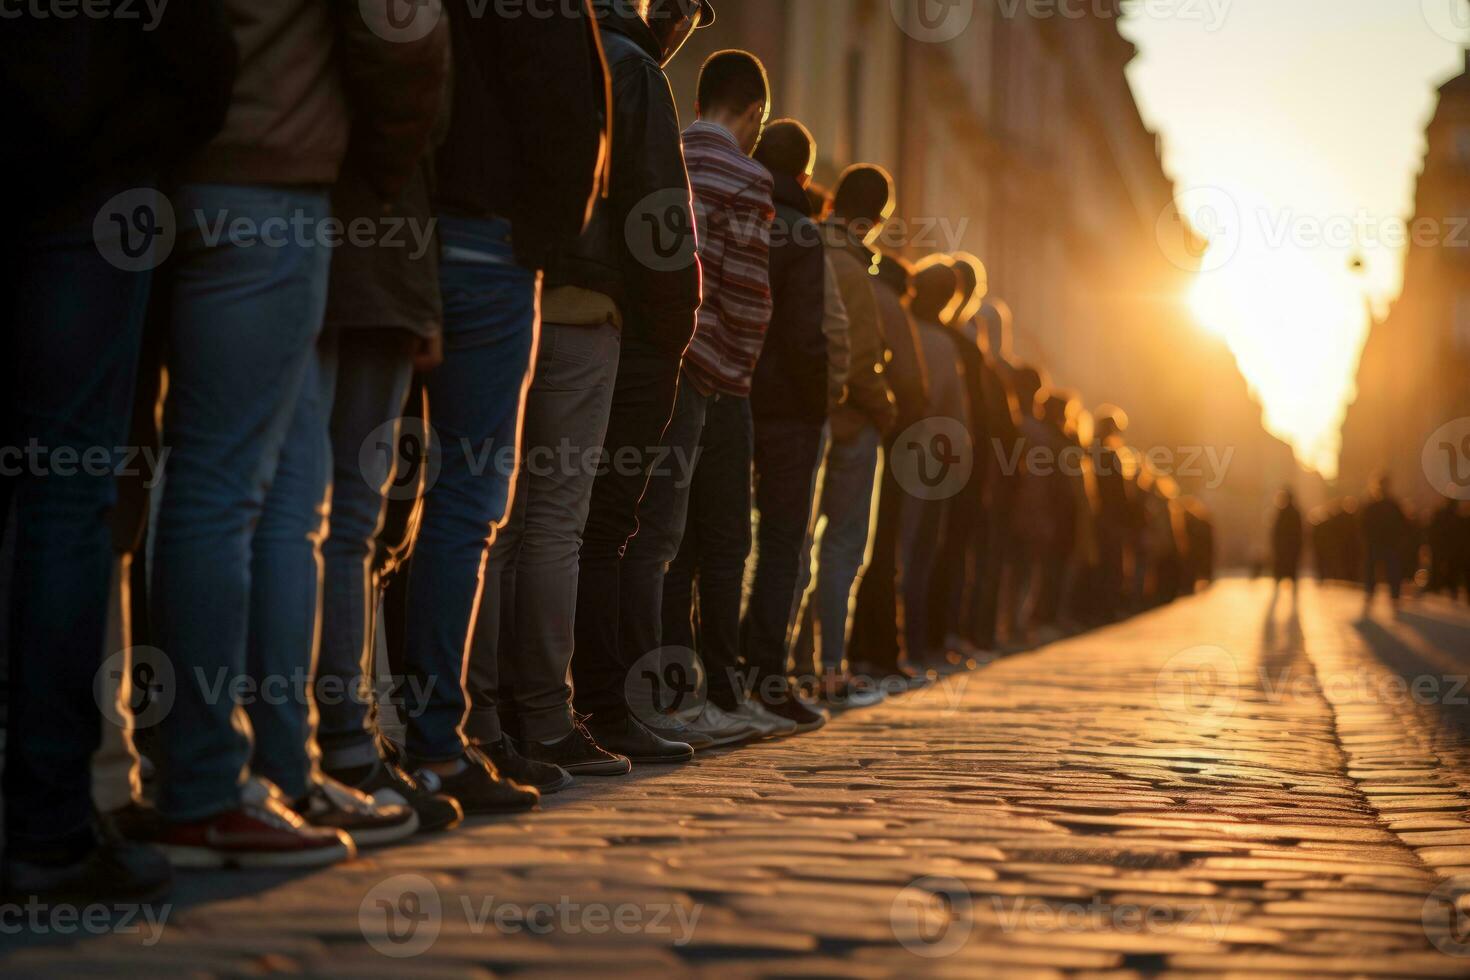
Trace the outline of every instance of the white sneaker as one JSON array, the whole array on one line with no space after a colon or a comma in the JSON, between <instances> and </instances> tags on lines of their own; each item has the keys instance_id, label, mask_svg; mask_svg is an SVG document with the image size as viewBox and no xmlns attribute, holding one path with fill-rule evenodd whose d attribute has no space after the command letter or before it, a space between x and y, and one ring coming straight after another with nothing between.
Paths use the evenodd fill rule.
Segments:
<instances>
[{"instance_id":1,"label":"white sneaker","mask_svg":"<svg viewBox=\"0 0 1470 980\"><path fill-rule=\"evenodd\" d=\"M748 699L743 701L735 711L727 713L734 717L745 721L760 731L764 737L782 737L795 734L798 726L796 722L776 715L757 700Z\"/></svg>"},{"instance_id":2,"label":"white sneaker","mask_svg":"<svg viewBox=\"0 0 1470 980\"><path fill-rule=\"evenodd\" d=\"M699 716L687 726L711 738L710 747L728 746L762 736L761 730L749 720L734 716L720 708L714 702L708 702Z\"/></svg>"}]
</instances>

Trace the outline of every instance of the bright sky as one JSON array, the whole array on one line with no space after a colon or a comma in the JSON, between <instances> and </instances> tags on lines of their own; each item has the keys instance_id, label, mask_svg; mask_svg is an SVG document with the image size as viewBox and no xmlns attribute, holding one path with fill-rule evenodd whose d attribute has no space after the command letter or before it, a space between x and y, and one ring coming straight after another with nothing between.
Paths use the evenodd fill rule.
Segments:
<instances>
[{"instance_id":1,"label":"bright sky","mask_svg":"<svg viewBox=\"0 0 1470 980\"><path fill-rule=\"evenodd\" d=\"M1336 475L1339 432L1369 321L1364 296L1367 288L1380 314L1401 288L1405 230L1437 86L1463 68L1462 44L1470 42L1470 5L1463 0L1133 0L1122 31L1142 49L1129 74L1147 123L1164 137L1165 165L1182 193L1184 210L1213 240L1190 303L1202 326L1225 336L1264 407L1268 427L1294 445L1301 460L1330 478ZM1360 278L1348 269L1353 254L1363 254L1368 268Z\"/></svg>"}]
</instances>

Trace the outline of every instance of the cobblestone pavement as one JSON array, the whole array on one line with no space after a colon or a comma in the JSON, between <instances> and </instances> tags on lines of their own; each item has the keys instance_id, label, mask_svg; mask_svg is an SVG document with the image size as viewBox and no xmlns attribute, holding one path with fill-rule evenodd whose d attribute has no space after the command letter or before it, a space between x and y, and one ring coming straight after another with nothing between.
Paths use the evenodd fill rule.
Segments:
<instances>
[{"instance_id":1,"label":"cobblestone pavement","mask_svg":"<svg viewBox=\"0 0 1470 980\"><path fill-rule=\"evenodd\" d=\"M22 937L0 964L0 974L244 974L281 970L316 975L419 977L485 974L1059 977L1470 976L1470 940L1449 908L1470 871L1470 694L1463 681L1470 655L1470 613L1431 601L1360 623L1361 597L1350 589L1304 586L1298 609L1263 584L1228 580L1203 595L1126 623L966 672L874 709L848 714L815 735L709 755L684 769L643 769L625 780L583 781L526 818L476 822L459 833L365 856L351 865L308 876L200 875L184 878L161 930L141 917L105 936Z\"/></svg>"}]
</instances>

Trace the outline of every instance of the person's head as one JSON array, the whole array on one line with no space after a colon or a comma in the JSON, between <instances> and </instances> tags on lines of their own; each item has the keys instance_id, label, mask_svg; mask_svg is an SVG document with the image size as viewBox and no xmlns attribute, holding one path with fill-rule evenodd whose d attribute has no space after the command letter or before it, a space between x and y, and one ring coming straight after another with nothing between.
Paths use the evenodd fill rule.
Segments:
<instances>
[{"instance_id":1,"label":"person's head","mask_svg":"<svg viewBox=\"0 0 1470 980\"><path fill-rule=\"evenodd\" d=\"M942 316L951 305L959 288L959 281L953 265L945 255L929 255L916 264L913 279L913 296L910 303L910 311L916 319L928 322L942 322Z\"/></svg>"},{"instance_id":2,"label":"person's head","mask_svg":"<svg viewBox=\"0 0 1470 980\"><path fill-rule=\"evenodd\" d=\"M1037 393L1046 385L1039 369L1029 366L1021 366L1015 372L1013 378L1013 388L1016 398L1016 412L1020 418L1035 417L1035 406Z\"/></svg>"},{"instance_id":3,"label":"person's head","mask_svg":"<svg viewBox=\"0 0 1470 980\"><path fill-rule=\"evenodd\" d=\"M800 122L794 119L780 119L768 125L755 154L755 159L767 168L773 175L794 178L804 189L810 185L817 158L816 144L809 130Z\"/></svg>"},{"instance_id":4,"label":"person's head","mask_svg":"<svg viewBox=\"0 0 1470 980\"><path fill-rule=\"evenodd\" d=\"M1061 432L1067 432L1075 398L1069 392L1053 389L1043 389L1037 396L1038 401L1037 416Z\"/></svg>"},{"instance_id":5,"label":"person's head","mask_svg":"<svg viewBox=\"0 0 1470 980\"><path fill-rule=\"evenodd\" d=\"M892 177L883 167L872 164L857 164L848 168L840 177L833 198L832 212L836 218L852 227L866 242L874 240L892 215L896 205L895 187Z\"/></svg>"},{"instance_id":6,"label":"person's head","mask_svg":"<svg viewBox=\"0 0 1470 980\"><path fill-rule=\"evenodd\" d=\"M988 274L982 262L973 254L961 251L953 254L951 258L960 280L961 293L950 319L955 325L960 325L968 322L976 316L988 292Z\"/></svg>"},{"instance_id":7,"label":"person's head","mask_svg":"<svg viewBox=\"0 0 1470 980\"><path fill-rule=\"evenodd\" d=\"M637 9L640 16L648 25L662 54L661 64L668 65L696 29L707 26L714 22L714 11L709 0L637 0Z\"/></svg>"},{"instance_id":8,"label":"person's head","mask_svg":"<svg viewBox=\"0 0 1470 980\"><path fill-rule=\"evenodd\" d=\"M751 154L760 142L769 113L770 95L768 76L762 63L754 54L740 50L724 50L711 55L704 64L700 72L695 110L700 119L721 125L732 133L745 153Z\"/></svg>"},{"instance_id":9,"label":"person's head","mask_svg":"<svg viewBox=\"0 0 1470 980\"><path fill-rule=\"evenodd\" d=\"M1392 490L1391 478L1387 472L1379 471L1373 475L1370 485L1371 495L1374 499L1385 499L1391 496Z\"/></svg>"},{"instance_id":10,"label":"person's head","mask_svg":"<svg viewBox=\"0 0 1470 980\"><path fill-rule=\"evenodd\" d=\"M979 310L982 323L981 348L993 358L1000 361L1008 361L1011 355L1012 325L1012 313L1008 305L1002 299L992 298L984 302Z\"/></svg>"},{"instance_id":11,"label":"person's head","mask_svg":"<svg viewBox=\"0 0 1470 980\"><path fill-rule=\"evenodd\" d=\"M1121 436L1128 429L1129 421L1126 412L1117 406L1104 404L1095 409L1095 438L1097 442L1105 444L1115 440L1121 441Z\"/></svg>"}]
</instances>

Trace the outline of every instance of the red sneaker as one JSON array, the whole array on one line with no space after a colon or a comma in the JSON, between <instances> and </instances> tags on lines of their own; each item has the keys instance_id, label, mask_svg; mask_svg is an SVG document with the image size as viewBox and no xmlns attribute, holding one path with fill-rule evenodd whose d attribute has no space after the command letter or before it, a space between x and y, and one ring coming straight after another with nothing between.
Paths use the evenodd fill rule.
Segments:
<instances>
[{"instance_id":1,"label":"red sneaker","mask_svg":"<svg viewBox=\"0 0 1470 980\"><path fill-rule=\"evenodd\" d=\"M256 779L247 784L239 807L200 821L167 823L155 843L176 867L202 869L233 868L301 868L327 866L354 857L357 851L350 837L341 830L313 826L288 807L276 788L264 780Z\"/></svg>"}]
</instances>

